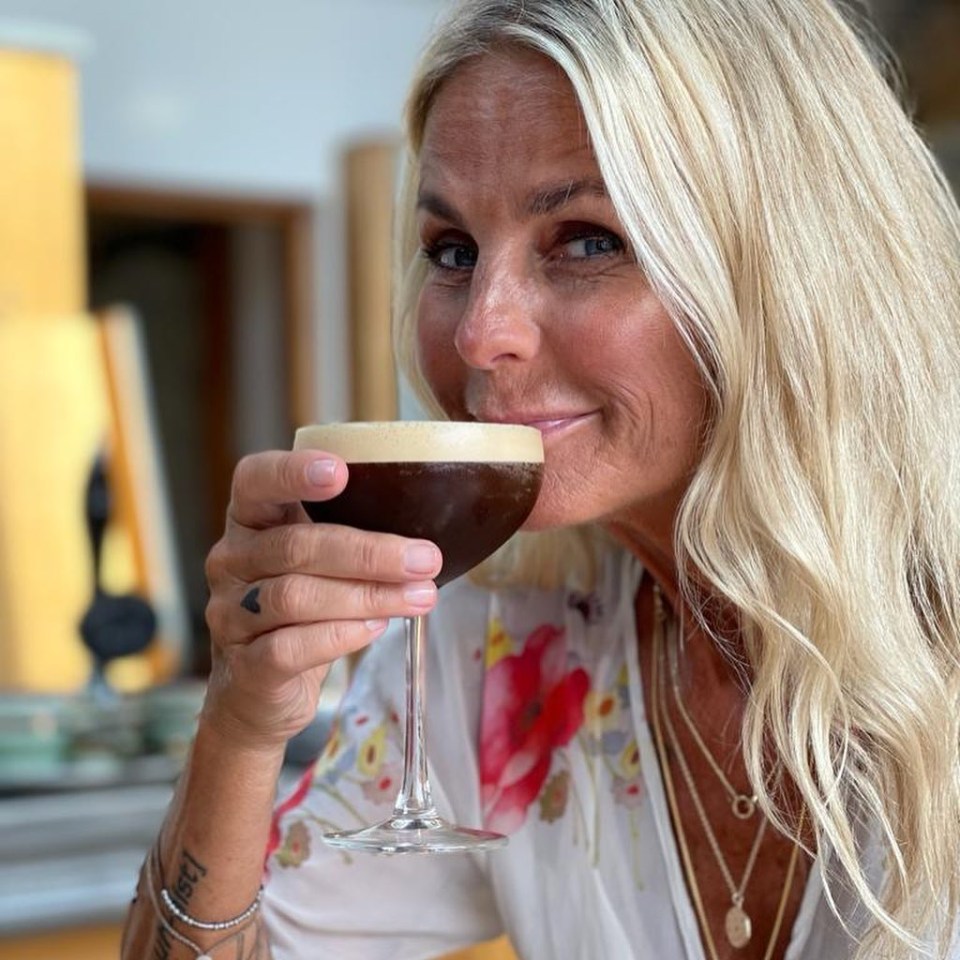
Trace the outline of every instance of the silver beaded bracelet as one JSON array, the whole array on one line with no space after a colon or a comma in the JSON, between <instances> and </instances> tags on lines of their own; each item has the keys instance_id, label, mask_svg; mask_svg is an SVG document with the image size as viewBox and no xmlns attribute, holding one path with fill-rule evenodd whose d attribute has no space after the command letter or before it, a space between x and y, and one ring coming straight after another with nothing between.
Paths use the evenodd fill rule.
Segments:
<instances>
[{"instance_id":1,"label":"silver beaded bracelet","mask_svg":"<svg viewBox=\"0 0 960 960\"><path fill-rule=\"evenodd\" d=\"M148 883L149 894L155 911L160 924L166 933L179 943L192 949L196 955L195 960L213 960L211 954L212 950L205 950L188 938L178 932L164 917L157 899L152 883Z\"/></svg>"},{"instance_id":2,"label":"silver beaded bracelet","mask_svg":"<svg viewBox=\"0 0 960 960\"><path fill-rule=\"evenodd\" d=\"M147 859L145 880L151 902L161 927L171 938L194 951L196 955L195 960L213 960L212 954L219 947L229 942L239 934L234 934L216 943L205 949L201 947L175 929L165 917L159 903L154 882L154 874L159 872L156 848L152 848L149 853ZM256 900L250 909L246 910L244 915L252 915L259 903L262 892L262 886ZM167 893L161 886L161 894ZM242 921L230 921L234 924ZM162 876L159 881L162 885Z\"/></svg>"},{"instance_id":3,"label":"silver beaded bracelet","mask_svg":"<svg viewBox=\"0 0 960 960\"><path fill-rule=\"evenodd\" d=\"M241 925L252 917L260 907L264 887L261 885L252 903L244 911L233 918L225 921L206 922L198 920L185 912L176 904L166 887L160 889L160 896L166 909L178 920L188 926L205 931L222 931Z\"/></svg>"}]
</instances>

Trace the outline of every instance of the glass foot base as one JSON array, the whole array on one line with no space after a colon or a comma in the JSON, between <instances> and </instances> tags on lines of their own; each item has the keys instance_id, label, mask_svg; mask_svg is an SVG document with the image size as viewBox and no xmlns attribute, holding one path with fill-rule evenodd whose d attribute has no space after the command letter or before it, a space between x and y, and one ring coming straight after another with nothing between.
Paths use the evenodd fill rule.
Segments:
<instances>
[{"instance_id":1,"label":"glass foot base","mask_svg":"<svg viewBox=\"0 0 960 960\"><path fill-rule=\"evenodd\" d=\"M323 839L327 844L337 848L383 854L469 852L499 848L506 845L508 839L500 834L456 826L436 816L415 817L394 816L381 823L355 831L324 834Z\"/></svg>"}]
</instances>

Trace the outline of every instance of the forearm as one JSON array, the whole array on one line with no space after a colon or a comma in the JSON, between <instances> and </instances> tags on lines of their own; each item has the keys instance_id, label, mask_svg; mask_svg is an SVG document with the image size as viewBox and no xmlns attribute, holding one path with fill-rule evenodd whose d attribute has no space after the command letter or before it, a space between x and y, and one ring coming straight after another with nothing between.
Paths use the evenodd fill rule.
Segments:
<instances>
[{"instance_id":1,"label":"forearm","mask_svg":"<svg viewBox=\"0 0 960 960\"><path fill-rule=\"evenodd\" d=\"M136 897L128 916L122 948L122 960L194 960L197 954L164 928L155 905L163 885L180 908L201 921L223 921L240 915L255 899L261 883L277 780L284 750L246 750L202 722L157 843L151 877L149 862L142 869ZM268 960L270 953L261 917L257 913L250 922L232 929L209 932L184 925L164 910L164 915L175 931L205 951L220 943L213 960Z\"/></svg>"},{"instance_id":2,"label":"forearm","mask_svg":"<svg viewBox=\"0 0 960 960\"><path fill-rule=\"evenodd\" d=\"M190 919L222 924L245 913L259 892L284 744L315 718L319 692L332 662L363 647L382 634L390 617L423 613L432 606L443 558L432 544L340 526L307 524L301 503L331 499L342 492L349 476L345 463L320 451L304 450L291 453L276 451L247 456L236 469L224 536L211 550L205 567L211 594L205 617L211 634L213 663L198 734L157 843L156 852L145 865L124 934L122 960L191 960L208 954L215 960L267 960L270 954L259 913L218 930L199 929ZM410 583L429 596L426 603L408 599ZM161 891L169 890L174 907L162 901Z\"/></svg>"}]
</instances>

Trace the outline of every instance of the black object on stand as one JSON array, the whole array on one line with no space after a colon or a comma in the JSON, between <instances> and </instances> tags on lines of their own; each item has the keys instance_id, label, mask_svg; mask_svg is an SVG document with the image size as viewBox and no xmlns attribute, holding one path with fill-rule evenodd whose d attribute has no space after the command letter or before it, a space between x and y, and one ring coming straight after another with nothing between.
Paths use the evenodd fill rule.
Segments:
<instances>
[{"instance_id":1,"label":"black object on stand","mask_svg":"<svg viewBox=\"0 0 960 960\"><path fill-rule=\"evenodd\" d=\"M103 588L101 563L104 535L111 513L111 498L104 454L99 454L93 465L86 488L85 511L92 552L94 579L94 593L90 604L80 623L80 632L83 643L93 656L93 669L88 688L90 694L102 703L117 696L106 680L105 669L112 660L142 652L151 643L156 631L156 615L148 602L135 594L110 594Z\"/></svg>"}]
</instances>

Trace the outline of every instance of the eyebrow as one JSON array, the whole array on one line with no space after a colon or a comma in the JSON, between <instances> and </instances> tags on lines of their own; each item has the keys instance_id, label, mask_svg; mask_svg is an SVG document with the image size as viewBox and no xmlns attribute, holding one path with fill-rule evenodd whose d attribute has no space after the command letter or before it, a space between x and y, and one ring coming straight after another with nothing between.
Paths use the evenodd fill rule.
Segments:
<instances>
[{"instance_id":1,"label":"eyebrow","mask_svg":"<svg viewBox=\"0 0 960 960\"><path fill-rule=\"evenodd\" d=\"M538 216L550 214L568 204L578 197L585 194L607 199L608 195L604 181L599 178L587 178L585 179L568 181L562 184L538 189L531 194L524 205L525 212L531 216Z\"/></svg>"},{"instance_id":2,"label":"eyebrow","mask_svg":"<svg viewBox=\"0 0 960 960\"><path fill-rule=\"evenodd\" d=\"M522 212L526 217L544 216L556 212L583 194L604 198L609 197L604 181L599 178L585 178L539 188L530 193L522 204ZM463 226L462 217L454 207L438 194L421 189L417 201L417 209L429 212L458 226Z\"/></svg>"}]
</instances>

